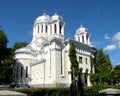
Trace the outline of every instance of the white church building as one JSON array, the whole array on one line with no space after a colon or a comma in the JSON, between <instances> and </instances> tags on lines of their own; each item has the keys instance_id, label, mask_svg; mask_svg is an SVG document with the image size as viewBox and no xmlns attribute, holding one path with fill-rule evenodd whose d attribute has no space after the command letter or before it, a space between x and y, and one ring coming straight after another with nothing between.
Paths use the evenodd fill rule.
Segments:
<instances>
[{"instance_id":1,"label":"white church building","mask_svg":"<svg viewBox=\"0 0 120 96\"><path fill-rule=\"evenodd\" d=\"M31 41L26 47L18 49L15 52L14 58L15 62L14 67L14 83L19 84L27 84L32 87L56 87L61 86L68 87L71 83L71 73L70 66L69 53L69 49L72 42L74 42L76 46L77 55L77 59L79 63L79 75L82 79L82 83L87 86L90 86L90 78L89 78L91 73L94 73L94 65L93 61L94 57L94 51L90 44L90 35L87 29L85 28L81 25L76 31L74 35L75 39L73 40L69 38L67 39L64 38L65 31L64 33L65 23L63 19L63 18L56 13L52 16L50 16L45 13L44 14L40 16L34 21L33 28L33 37Z\"/></svg>"}]
</instances>

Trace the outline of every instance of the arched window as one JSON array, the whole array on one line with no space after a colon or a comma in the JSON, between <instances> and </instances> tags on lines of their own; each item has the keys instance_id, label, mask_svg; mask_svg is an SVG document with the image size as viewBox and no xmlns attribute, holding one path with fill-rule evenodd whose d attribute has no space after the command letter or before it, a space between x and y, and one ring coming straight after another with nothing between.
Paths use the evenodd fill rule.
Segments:
<instances>
[{"instance_id":1,"label":"arched window","mask_svg":"<svg viewBox=\"0 0 120 96\"><path fill-rule=\"evenodd\" d=\"M48 30L48 26L46 24L46 34Z\"/></svg>"},{"instance_id":2,"label":"arched window","mask_svg":"<svg viewBox=\"0 0 120 96\"><path fill-rule=\"evenodd\" d=\"M61 35L61 33L62 25L61 24L59 29L61 29L59 31Z\"/></svg>"},{"instance_id":3,"label":"arched window","mask_svg":"<svg viewBox=\"0 0 120 96\"><path fill-rule=\"evenodd\" d=\"M63 57L62 50L61 48L61 75L64 75L64 66L62 60L63 62Z\"/></svg>"},{"instance_id":4,"label":"arched window","mask_svg":"<svg viewBox=\"0 0 120 96\"><path fill-rule=\"evenodd\" d=\"M78 80L82 82L82 74L83 68L81 68L79 69Z\"/></svg>"},{"instance_id":5,"label":"arched window","mask_svg":"<svg viewBox=\"0 0 120 96\"><path fill-rule=\"evenodd\" d=\"M41 32L43 32L43 25L41 25Z\"/></svg>"},{"instance_id":6,"label":"arched window","mask_svg":"<svg viewBox=\"0 0 120 96\"><path fill-rule=\"evenodd\" d=\"M82 36L82 41L84 44L84 36Z\"/></svg>"},{"instance_id":7,"label":"arched window","mask_svg":"<svg viewBox=\"0 0 120 96\"><path fill-rule=\"evenodd\" d=\"M80 74L82 74L83 68L80 68L79 70Z\"/></svg>"},{"instance_id":8,"label":"arched window","mask_svg":"<svg viewBox=\"0 0 120 96\"><path fill-rule=\"evenodd\" d=\"M78 35L78 40L80 43L80 37Z\"/></svg>"},{"instance_id":9,"label":"arched window","mask_svg":"<svg viewBox=\"0 0 120 96\"><path fill-rule=\"evenodd\" d=\"M87 44L88 42L89 35L87 33L86 38L87 42L86 40Z\"/></svg>"},{"instance_id":10,"label":"arched window","mask_svg":"<svg viewBox=\"0 0 120 96\"><path fill-rule=\"evenodd\" d=\"M56 34L57 32L57 25L55 23L54 28Z\"/></svg>"},{"instance_id":11,"label":"arched window","mask_svg":"<svg viewBox=\"0 0 120 96\"><path fill-rule=\"evenodd\" d=\"M88 59L86 57L85 60L86 64L88 64Z\"/></svg>"},{"instance_id":12,"label":"arched window","mask_svg":"<svg viewBox=\"0 0 120 96\"><path fill-rule=\"evenodd\" d=\"M86 69L84 76L85 80L85 84L87 87L87 85L88 79L87 81L88 75L88 69Z\"/></svg>"},{"instance_id":13,"label":"arched window","mask_svg":"<svg viewBox=\"0 0 120 96\"><path fill-rule=\"evenodd\" d=\"M23 67L21 67L21 72L19 73L21 73L20 77L22 78L23 73L22 75L23 69Z\"/></svg>"},{"instance_id":14,"label":"arched window","mask_svg":"<svg viewBox=\"0 0 120 96\"><path fill-rule=\"evenodd\" d=\"M16 78L20 77L18 76L19 72L19 67L17 63L16 70Z\"/></svg>"},{"instance_id":15,"label":"arched window","mask_svg":"<svg viewBox=\"0 0 120 96\"><path fill-rule=\"evenodd\" d=\"M38 34L39 32L39 25L38 27Z\"/></svg>"},{"instance_id":16,"label":"arched window","mask_svg":"<svg viewBox=\"0 0 120 96\"><path fill-rule=\"evenodd\" d=\"M28 78L28 66L26 66L26 78Z\"/></svg>"}]
</instances>

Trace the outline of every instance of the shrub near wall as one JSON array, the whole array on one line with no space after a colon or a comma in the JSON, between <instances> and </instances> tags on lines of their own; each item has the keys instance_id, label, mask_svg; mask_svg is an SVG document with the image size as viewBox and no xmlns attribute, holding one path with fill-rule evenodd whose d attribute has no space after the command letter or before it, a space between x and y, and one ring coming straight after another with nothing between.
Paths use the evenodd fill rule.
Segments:
<instances>
[{"instance_id":1,"label":"shrub near wall","mask_svg":"<svg viewBox=\"0 0 120 96\"><path fill-rule=\"evenodd\" d=\"M84 87L85 94L86 93L97 93L101 90L109 88L115 88L111 85L109 85L105 83L104 84L102 83L96 83L98 84L94 84L90 87Z\"/></svg>"},{"instance_id":2,"label":"shrub near wall","mask_svg":"<svg viewBox=\"0 0 120 96\"><path fill-rule=\"evenodd\" d=\"M28 96L67 96L69 93L69 88L29 88L27 89L14 89L14 91L16 91L28 94Z\"/></svg>"}]
</instances>

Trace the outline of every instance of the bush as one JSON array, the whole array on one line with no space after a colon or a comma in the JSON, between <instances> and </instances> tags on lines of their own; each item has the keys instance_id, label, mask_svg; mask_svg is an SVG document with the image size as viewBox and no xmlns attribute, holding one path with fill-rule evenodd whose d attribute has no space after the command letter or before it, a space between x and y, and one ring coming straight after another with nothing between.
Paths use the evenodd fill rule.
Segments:
<instances>
[{"instance_id":1,"label":"bush","mask_svg":"<svg viewBox=\"0 0 120 96\"><path fill-rule=\"evenodd\" d=\"M28 88L20 89L6 88L1 88L0 90L9 90L16 91L28 94L28 96L68 96L69 94L69 88ZM90 87L84 87L84 93L86 94L90 94L88 93L92 94L96 94L101 90L108 88L111 88L120 89L120 85L116 86L109 85L105 83L104 84L100 83L96 84L94 84Z\"/></svg>"},{"instance_id":2,"label":"bush","mask_svg":"<svg viewBox=\"0 0 120 96\"><path fill-rule=\"evenodd\" d=\"M69 92L69 88L27 88L25 89L14 89L14 91L16 91L28 94L28 96L66 96L70 93L67 92Z\"/></svg>"},{"instance_id":3,"label":"bush","mask_svg":"<svg viewBox=\"0 0 120 96\"><path fill-rule=\"evenodd\" d=\"M94 93L97 93L101 90L112 87L114 86L109 85L106 83L102 84L104 83L97 83L95 84L94 84L90 87L84 87L85 94L86 93L92 93L90 92Z\"/></svg>"}]
</instances>

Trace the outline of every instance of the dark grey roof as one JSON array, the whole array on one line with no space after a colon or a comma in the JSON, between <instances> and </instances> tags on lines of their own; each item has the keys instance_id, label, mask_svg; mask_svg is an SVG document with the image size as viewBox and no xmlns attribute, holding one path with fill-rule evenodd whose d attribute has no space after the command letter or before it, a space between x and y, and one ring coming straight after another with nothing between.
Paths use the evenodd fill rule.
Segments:
<instances>
[{"instance_id":1,"label":"dark grey roof","mask_svg":"<svg viewBox=\"0 0 120 96\"><path fill-rule=\"evenodd\" d=\"M70 39L68 39L64 41L67 42L71 44L73 42L74 42L77 49L79 48L84 50L93 51L93 47L89 46L91 45L84 44L80 42Z\"/></svg>"}]
</instances>

